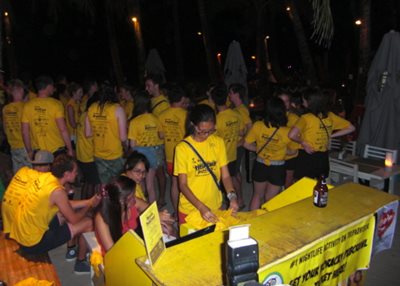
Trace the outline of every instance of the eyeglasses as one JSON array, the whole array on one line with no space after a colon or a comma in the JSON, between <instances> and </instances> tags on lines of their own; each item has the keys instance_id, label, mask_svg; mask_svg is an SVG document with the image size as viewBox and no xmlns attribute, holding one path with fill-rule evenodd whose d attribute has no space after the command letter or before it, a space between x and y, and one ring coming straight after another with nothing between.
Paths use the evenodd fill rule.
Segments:
<instances>
[{"instance_id":1,"label":"eyeglasses","mask_svg":"<svg viewBox=\"0 0 400 286\"><path fill-rule=\"evenodd\" d=\"M195 127L196 133L199 135L209 135L213 134L216 130L215 128L208 130L200 130L196 125Z\"/></svg>"},{"instance_id":2,"label":"eyeglasses","mask_svg":"<svg viewBox=\"0 0 400 286\"><path fill-rule=\"evenodd\" d=\"M134 169L132 169L132 173L133 172L139 175L146 175L146 170Z\"/></svg>"}]
</instances>

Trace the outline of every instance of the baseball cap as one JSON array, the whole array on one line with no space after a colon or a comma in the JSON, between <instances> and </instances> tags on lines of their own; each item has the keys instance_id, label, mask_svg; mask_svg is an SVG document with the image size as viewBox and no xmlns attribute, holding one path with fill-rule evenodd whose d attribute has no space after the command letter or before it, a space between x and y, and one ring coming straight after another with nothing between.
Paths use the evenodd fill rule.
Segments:
<instances>
[{"instance_id":1,"label":"baseball cap","mask_svg":"<svg viewBox=\"0 0 400 286\"><path fill-rule=\"evenodd\" d=\"M54 158L53 154L47 151L43 150L40 150L36 152L34 156L34 160L30 160L31 164L36 165L49 164L53 163Z\"/></svg>"}]
</instances>

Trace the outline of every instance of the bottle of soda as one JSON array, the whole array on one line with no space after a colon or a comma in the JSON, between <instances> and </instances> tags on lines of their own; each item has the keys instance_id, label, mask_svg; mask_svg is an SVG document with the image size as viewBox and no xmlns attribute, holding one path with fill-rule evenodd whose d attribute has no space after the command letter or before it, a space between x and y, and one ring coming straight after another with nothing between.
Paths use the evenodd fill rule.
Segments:
<instances>
[{"instance_id":1,"label":"bottle of soda","mask_svg":"<svg viewBox=\"0 0 400 286\"><path fill-rule=\"evenodd\" d=\"M313 202L315 206L322 208L327 206L328 198L328 188L326 184L326 181L324 176L320 176L318 179L317 183L314 188L313 191Z\"/></svg>"}]
</instances>

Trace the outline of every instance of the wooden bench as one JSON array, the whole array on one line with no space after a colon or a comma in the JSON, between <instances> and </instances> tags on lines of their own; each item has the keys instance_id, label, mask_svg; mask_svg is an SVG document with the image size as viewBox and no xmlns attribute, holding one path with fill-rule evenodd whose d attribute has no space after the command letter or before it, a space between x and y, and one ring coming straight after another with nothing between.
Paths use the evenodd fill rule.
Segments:
<instances>
[{"instance_id":1,"label":"wooden bench","mask_svg":"<svg viewBox=\"0 0 400 286\"><path fill-rule=\"evenodd\" d=\"M31 256L32 255L23 255L19 250L19 245L14 240L6 238L4 233L0 231L0 281L4 281L8 285L13 285L22 280L32 277L39 280L44 280L53 281L55 285L61 285L55 269L51 262L48 254Z\"/></svg>"}]
</instances>

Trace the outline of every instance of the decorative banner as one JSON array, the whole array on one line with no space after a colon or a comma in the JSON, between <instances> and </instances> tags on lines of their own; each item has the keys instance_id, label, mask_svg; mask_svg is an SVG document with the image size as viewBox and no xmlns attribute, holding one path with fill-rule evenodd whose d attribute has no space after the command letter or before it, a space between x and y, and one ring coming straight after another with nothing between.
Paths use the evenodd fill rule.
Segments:
<instances>
[{"instance_id":1,"label":"decorative banner","mask_svg":"<svg viewBox=\"0 0 400 286\"><path fill-rule=\"evenodd\" d=\"M329 235L319 239L291 254L259 269L259 281L266 285L290 284L291 286L304 285L322 286L323 285L336 285L347 278L358 269L367 268L369 265L371 253L375 222L374 216L370 215L336 231Z\"/></svg>"},{"instance_id":2,"label":"decorative banner","mask_svg":"<svg viewBox=\"0 0 400 286\"><path fill-rule=\"evenodd\" d=\"M165 244L163 240L163 236L157 205L155 201L141 214L140 218L146 249L151 265L154 265L158 259L165 250Z\"/></svg>"},{"instance_id":3,"label":"decorative banner","mask_svg":"<svg viewBox=\"0 0 400 286\"><path fill-rule=\"evenodd\" d=\"M375 230L374 238L374 242L373 246L372 255L374 255L379 252L386 249L390 249L392 245L397 218L398 212L398 201L394 201L385 206L381 208L376 212L376 216L377 226Z\"/></svg>"}]
</instances>

